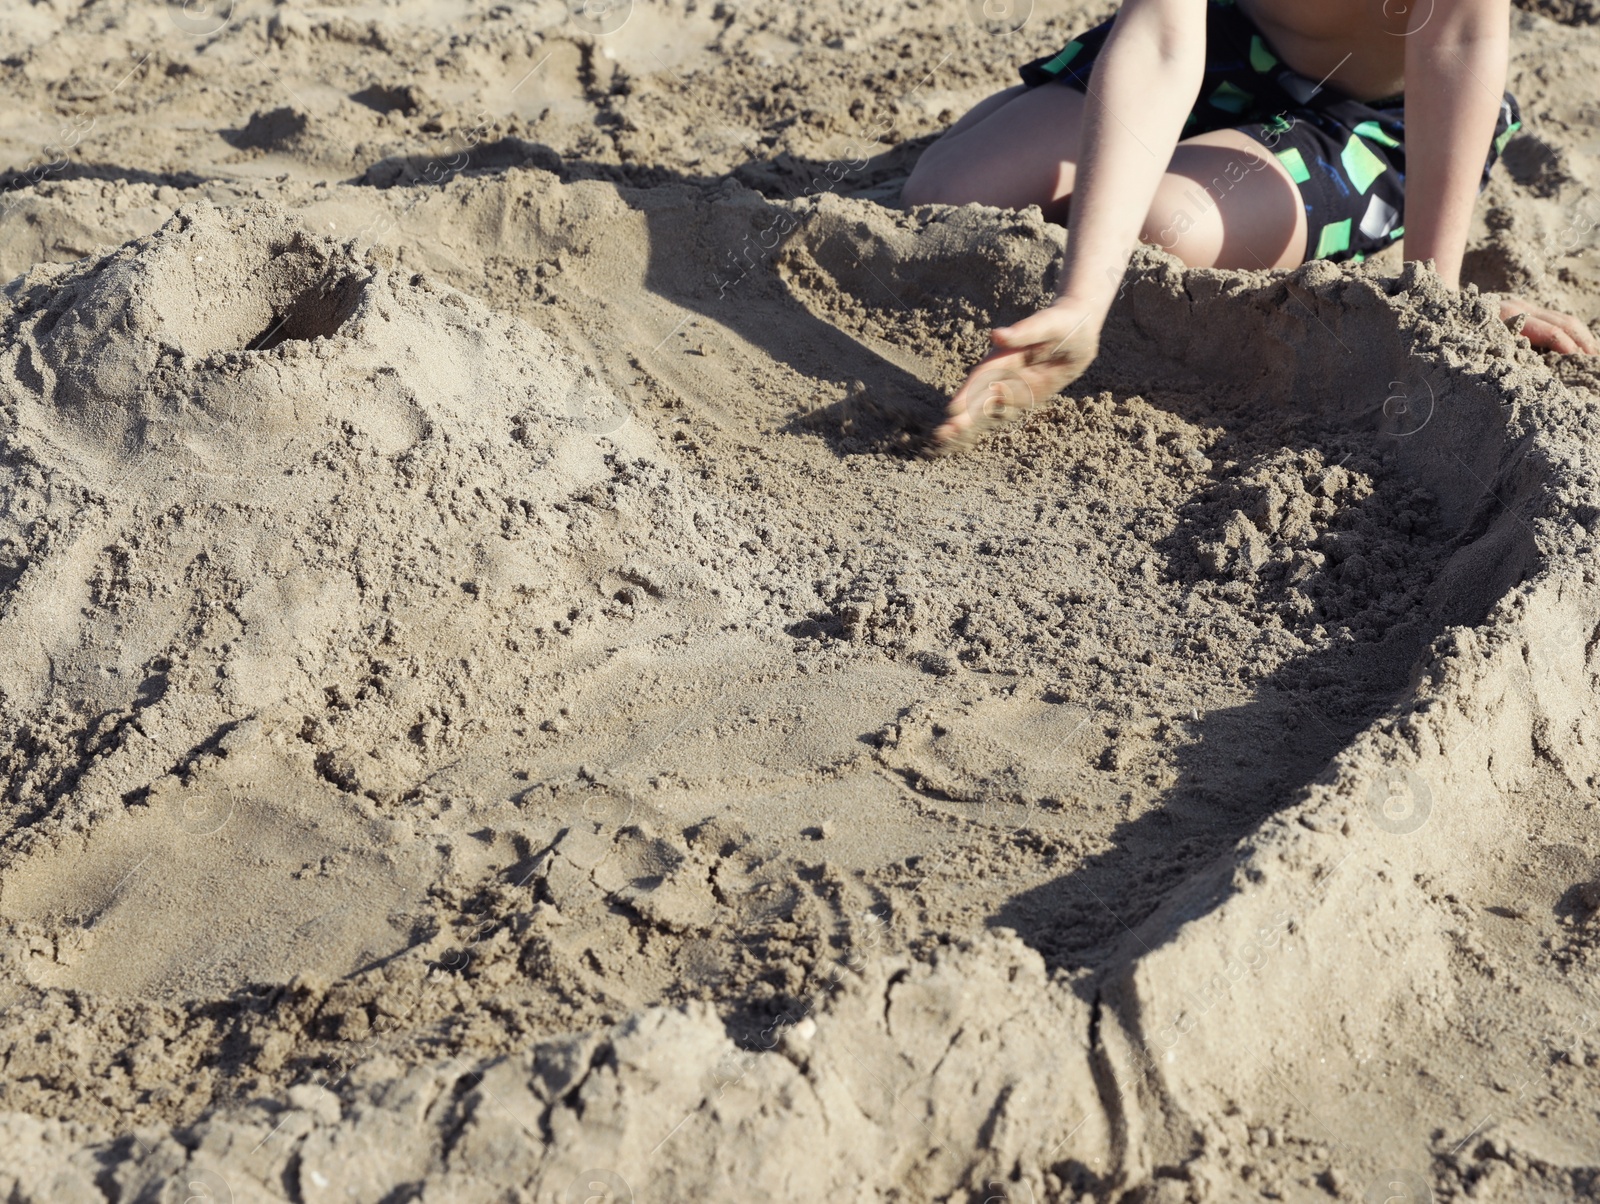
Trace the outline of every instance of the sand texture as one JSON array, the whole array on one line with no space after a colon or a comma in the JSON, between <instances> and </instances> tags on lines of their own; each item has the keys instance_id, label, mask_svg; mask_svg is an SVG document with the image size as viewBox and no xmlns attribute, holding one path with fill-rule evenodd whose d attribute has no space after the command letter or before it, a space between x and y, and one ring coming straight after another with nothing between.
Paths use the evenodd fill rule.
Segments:
<instances>
[{"instance_id":1,"label":"sand texture","mask_svg":"<svg viewBox=\"0 0 1600 1204\"><path fill-rule=\"evenodd\" d=\"M1188 271L1156 250L1137 254L1088 377L961 456L922 457L924 436L990 330L1049 298L1066 236L1034 211L895 207L899 184L933 132L1109 5L1040 6L1014 29L979 5L588 4L173 7L5 1L10 51L0 75L0 467L0 1201L13 1204L785 1201L1567 1201L1600 1195L1600 574L1600 368L1533 352L1478 291L1507 288L1599 320L1600 35L1592 5L1536 3L1515 14L1512 83L1528 120L1480 204L1461 293L1401 257L1278 273Z\"/></svg>"}]
</instances>

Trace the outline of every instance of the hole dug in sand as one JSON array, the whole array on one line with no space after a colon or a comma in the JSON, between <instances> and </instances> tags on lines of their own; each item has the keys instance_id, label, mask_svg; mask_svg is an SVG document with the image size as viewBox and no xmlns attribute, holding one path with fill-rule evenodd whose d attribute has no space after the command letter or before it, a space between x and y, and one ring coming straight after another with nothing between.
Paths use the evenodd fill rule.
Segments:
<instances>
[{"instance_id":1,"label":"hole dug in sand","mask_svg":"<svg viewBox=\"0 0 1600 1204\"><path fill-rule=\"evenodd\" d=\"M202 203L186 207L156 234L127 245L106 258L37 272L21 283L16 299L31 319L18 350L18 377L49 403L62 434L82 442L91 454L142 455L163 445L245 430L293 430L313 416L318 396L317 370L293 366L287 371L301 378L291 390L276 370L254 373L243 353L275 351L291 344L307 348L341 335L367 298L372 276L341 248L266 205L221 211Z\"/></svg>"},{"instance_id":2,"label":"hole dug in sand","mask_svg":"<svg viewBox=\"0 0 1600 1204\"><path fill-rule=\"evenodd\" d=\"M291 340L310 340L333 337L355 310L363 295L364 281L347 269L341 273L333 264L290 247L273 250L271 276L283 277L273 292L287 295L287 302L273 301L273 322L244 346L248 351L269 351Z\"/></svg>"},{"instance_id":3,"label":"hole dug in sand","mask_svg":"<svg viewBox=\"0 0 1600 1204\"><path fill-rule=\"evenodd\" d=\"M266 204L223 210L201 203L185 207L160 230L101 259L36 272L17 289L18 312L26 316L14 353L24 393L24 423L48 428L92 457L105 457L159 477L177 469L235 476L303 461L332 438L353 439L389 457L411 448L424 429L417 398L438 390L449 396L479 372L476 349L426 350L435 339L382 273L353 259L346 248L305 230L299 221ZM366 321L379 295L389 298L389 321Z\"/></svg>"}]
</instances>

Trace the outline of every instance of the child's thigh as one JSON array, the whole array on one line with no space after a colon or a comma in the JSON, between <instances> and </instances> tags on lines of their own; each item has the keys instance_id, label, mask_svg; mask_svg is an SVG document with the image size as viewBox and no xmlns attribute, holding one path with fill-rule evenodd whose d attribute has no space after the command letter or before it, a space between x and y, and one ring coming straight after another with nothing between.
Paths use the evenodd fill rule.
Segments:
<instances>
[{"instance_id":1,"label":"child's thigh","mask_svg":"<svg viewBox=\"0 0 1600 1204\"><path fill-rule=\"evenodd\" d=\"M1039 204L1048 216L1057 216L1073 187L1085 99L1081 93L1062 85L1048 84L999 94L986 112L971 114L927 150L914 169L905 192L906 203L987 204L1007 209Z\"/></svg>"},{"instance_id":2,"label":"child's thigh","mask_svg":"<svg viewBox=\"0 0 1600 1204\"><path fill-rule=\"evenodd\" d=\"M1029 91L1028 86L1019 84L990 95L978 103L939 135L940 141L954 137L975 126L1012 101Z\"/></svg>"},{"instance_id":3,"label":"child's thigh","mask_svg":"<svg viewBox=\"0 0 1600 1204\"><path fill-rule=\"evenodd\" d=\"M1243 131L1224 128L1180 142L1171 160L1146 223L1145 240L1162 245L1192 265L1252 269L1296 266L1305 260L1306 218L1302 196L1288 170L1267 147Z\"/></svg>"},{"instance_id":4,"label":"child's thigh","mask_svg":"<svg viewBox=\"0 0 1600 1204\"><path fill-rule=\"evenodd\" d=\"M965 154L975 157L1014 157L1018 155L1039 159L1077 161L1085 99L1084 94L1062 84L1048 84L1035 87L1017 86L989 97L947 131L940 142L961 147Z\"/></svg>"}]
</instances>

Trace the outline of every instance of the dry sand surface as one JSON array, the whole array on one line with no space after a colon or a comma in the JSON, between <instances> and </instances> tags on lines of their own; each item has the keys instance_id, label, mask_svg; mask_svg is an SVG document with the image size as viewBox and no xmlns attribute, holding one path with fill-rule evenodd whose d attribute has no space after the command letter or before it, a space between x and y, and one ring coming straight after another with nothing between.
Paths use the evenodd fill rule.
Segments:
<instances>
[{"instance_id":1,"label":"dry sand surface","mask_svg":"<svg viewBox=\"0 0 1600 1204\"><path fill-rule=\"evenodd\" d=\"M1008 23L972 3L460 3L167 5L5 0L0 105L0 784L0 1201L12 1204L484 1201L1562 1201L1600 1197L1600 472L1600 370L1534 353L1479 297L1398 260L1275 275L1187 271L1155 251L1137 257L1090 377L964 456L924 459L919 442L987 334L1048 297L1065 235L1034 212L896 208L899 181L940 126L1111 6L1042 3ZM1515 14L1512 83L1528 119L1480 206L1466 277L1600 319L1600 33L1593 4L1538 2Z\"/></svg>"}]
</instances>

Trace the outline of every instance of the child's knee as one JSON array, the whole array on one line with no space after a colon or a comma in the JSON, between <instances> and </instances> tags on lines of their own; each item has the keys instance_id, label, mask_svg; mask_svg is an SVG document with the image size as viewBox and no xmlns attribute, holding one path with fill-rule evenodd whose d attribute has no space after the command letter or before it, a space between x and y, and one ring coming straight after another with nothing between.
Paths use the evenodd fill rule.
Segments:
<instances>
[{"instance_id":1,"label":"child's knee","mask_svg":"<svg viewBox=\"0 0 1600 1204\"><path fill-rule=\"evenodd\" d=\"M930 152L925 152L902 187L901 203L906 208L929 204L958 204L962 202L953 199L948 176L936 169L936 164L930 160Z\"/></svg>"},{"instance_id":2,"label":"child's knee","mask_svg":"<svg viewBox=\"0 0 1600 1204\"><path fill-rule=\"evenodd\" d=\"M1141 242L1159 247L1188 262L1208 240L1208 227L1215 219L1215 202L1190 181L1169 175L1164 177L1148 212L1139 236Z\"/></svg>"},{"instance_id":3,"label":"child's knee","mask_svg":"<svg viewBox=\"0 0 1600 1204\"><path fill-rule=\"evenodd\" d=\"M935 191L930 180L923 178L914 173L903 185L900 197L902 206L908 208L920 205L937 203Z\"/></svg>"},{"instance_id":4,"label":"child's knee","mask_svg":"<svg viewBox=\"0 0 1600 1204\"><path fill-rule=\"evenodd\" d=\"M1192 227L1193 218L1183 206L1175 192L1163 182L1152 202L1139 235L1141 242L1173 251L1185 233Z\"/></svg>"}]
</instances>

